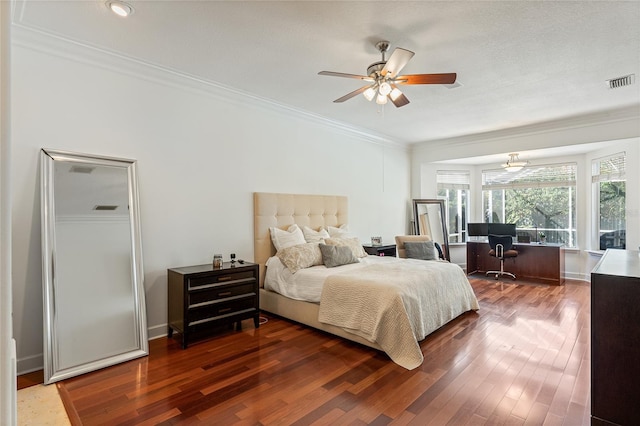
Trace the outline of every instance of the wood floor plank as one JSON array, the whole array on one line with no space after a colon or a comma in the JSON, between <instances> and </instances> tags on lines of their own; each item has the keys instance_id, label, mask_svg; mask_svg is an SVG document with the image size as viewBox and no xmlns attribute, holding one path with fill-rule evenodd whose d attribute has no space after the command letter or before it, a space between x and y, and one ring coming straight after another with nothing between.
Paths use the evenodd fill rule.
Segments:
<instances>
[{"instance_id":1,"label":"wood floor plank","mask_svg":"<svg viewBox=\"0 0 640 426\"><path fill-rule=\"evenodd\" d=\"M150 356L63 381L59 384L66 406L75 413L77 425L125 425L129 424L194 425L228 424L247 425L361 425L483 425L506 424L589 425L590 335L589 283L569 281L563 286L551 286L521 282L487 280L471 277L470 281L479 300L480 311L462 315L420 342L425 362L414 370L408 371L390 361L383 353L265 313L266 323L254 330L251 320L244 321L242 331L222 329L209 339L195 342L183 351L178 336L150 341Z\"/></svg>"}]
</instances>

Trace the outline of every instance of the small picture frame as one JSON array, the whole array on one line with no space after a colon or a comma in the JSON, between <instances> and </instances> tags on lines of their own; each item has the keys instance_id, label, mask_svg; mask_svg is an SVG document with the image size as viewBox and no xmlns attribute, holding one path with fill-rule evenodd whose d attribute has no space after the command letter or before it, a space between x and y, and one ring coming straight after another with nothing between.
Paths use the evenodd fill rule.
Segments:
<instances>
[{"instance_id":1,"label":"small picture frame","mask_svg":"<svg viewBox=\"0 0 640 426\"><path fill-rule=\"evenodd\" d=\"M378 236L376 237L371 237L371 242L372 246L381 246L382 244L382 238Z\"/></svg>"}]
</instances>

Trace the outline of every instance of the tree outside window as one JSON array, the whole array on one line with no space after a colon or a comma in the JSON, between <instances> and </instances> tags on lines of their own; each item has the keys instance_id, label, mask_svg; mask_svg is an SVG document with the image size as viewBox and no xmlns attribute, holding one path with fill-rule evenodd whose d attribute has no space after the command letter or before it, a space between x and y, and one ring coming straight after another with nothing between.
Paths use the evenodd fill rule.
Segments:
<instances>
[{"instance_id":1,"label":"tree outside window","mask_svg":"<svg viewBox=\"0 0 640 426\"><path fill-rule=\"evenodd\" d=\"M528 235L531 241L539 241L541 235L545 235L547 242L563 244L568 247L576 247L576 163L529 166L515 173L501 170L483 170L483 205L485 222L515 223L518 235Z\"/></svg>"},{"instance_id":2,"label":"tree outside window","mask_svg":"<svg viewBox=\"0 0 640 426\"><path fill-rule=\"evenodd\" d=\"M447 225L449 236L449 243L459 243L467 241L467 216L469 209L470 172L454 170L453 171L441 170L437 170L437 195L439 199L444 199L447 212Z\"/></svg>"},{"instance_id":3,"label":"tree outside window","mask_svg":"<svg viewBox=\"0 0 640 426\"><path fill-rule=\"evenodd\" d=\"M597 219L593 221L597 224L596 236L599 250L605 250L609 248L626 249L626 178L625 174L626 160L626 153L620 153L613 156L594 160L592 164L592 176L594 211Z\"/></svg>"}]
</instances>

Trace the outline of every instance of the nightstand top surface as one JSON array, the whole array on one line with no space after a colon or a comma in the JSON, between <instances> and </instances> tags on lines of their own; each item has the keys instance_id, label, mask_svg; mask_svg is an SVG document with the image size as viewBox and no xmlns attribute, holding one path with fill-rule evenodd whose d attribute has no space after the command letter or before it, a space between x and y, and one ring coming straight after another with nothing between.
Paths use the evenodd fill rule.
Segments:
<instances>
[{"instance_id":1,"label":"nightstand top surface","mask_svg":"<svg viewBox=\"0 0 640 426\"><path fill-rule=\"evenodd\" d=\"M212 263L206 264L189 266L181 267L170 268L168 269L177 272L181 274L194 274L219 271L230 272L248 267L253 267L257 264L244 261L244 264L227 262L223 262L222 268L214 268Z\"/></svg>"}]
</instances>

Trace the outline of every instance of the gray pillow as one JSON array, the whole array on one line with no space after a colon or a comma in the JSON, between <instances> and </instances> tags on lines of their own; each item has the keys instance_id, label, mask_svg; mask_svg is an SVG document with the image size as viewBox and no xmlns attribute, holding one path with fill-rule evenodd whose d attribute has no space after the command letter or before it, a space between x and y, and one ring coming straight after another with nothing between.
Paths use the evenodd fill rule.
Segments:
<instances>
[{"instance_id":1,"label":"gray pillow","mask_svg":"<svg viewBox=\"0 0 640 426\"><path fill-rule=\"evenodd\" d=\"M329 268L358 262L358 259L354 256L350 247L346 246L337 246L333 245L319 244L320 249L324 265Z\"/></svg>"},{"instance_id":2,"label":"gray pillow","mask_svg":"<svg viewBox=\"0 0 640 426\"><path fill-rule=\"evenodd\" d=\"M439 258L436 254L434 243L433 241L421 241L417 242L405 242L404 245L406 253L406 258L411 258L425 260L436 260Z\"/></svg>"}]
</instances>

